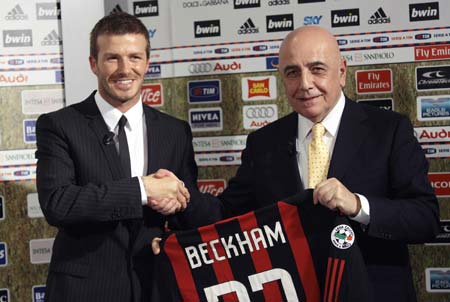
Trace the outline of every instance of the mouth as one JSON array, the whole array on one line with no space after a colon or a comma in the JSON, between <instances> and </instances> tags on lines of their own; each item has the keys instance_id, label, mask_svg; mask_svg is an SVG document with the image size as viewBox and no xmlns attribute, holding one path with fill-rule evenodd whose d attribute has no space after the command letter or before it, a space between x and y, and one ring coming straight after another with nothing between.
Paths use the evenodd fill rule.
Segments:
<instances>
[{"instance_id":1,"label":"mouth","mask_svg":"<svg viewBox=\"0 0 450 302\"><path fill-rule=\"evenodd\" d=\"M321 96L322 95L317 95L315 96L301 96L297 97L297 99L303 102L309 102L313 101Z\"/></svg>"},{"instance_id":2,"label":"mouth","mask_svg":"<svg viewBox=\"0 0 450 302\"><path fill-rule=\"evenodd\" d=\"M113 80L114 85L120 89L126 89L130 88L134 80L132 79L119 79L117 80Z\"/></svg>"}]
</instances>

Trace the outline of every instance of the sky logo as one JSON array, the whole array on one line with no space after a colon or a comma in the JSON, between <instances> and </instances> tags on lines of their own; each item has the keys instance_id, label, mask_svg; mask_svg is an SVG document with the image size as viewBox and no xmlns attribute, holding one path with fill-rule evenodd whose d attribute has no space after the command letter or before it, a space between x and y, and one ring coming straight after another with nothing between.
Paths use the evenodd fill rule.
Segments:
<instances>
[{"instance_id":1,"label":"sky logo","mask_svg":"<svg viewBox=\"0 0 450 302\"><path fill-rule=\"evenodd\" d=\"M266 57L266 69L269 70L274 70L278 69L279 59L278 57Z\"/></svg>"}]
</instances>

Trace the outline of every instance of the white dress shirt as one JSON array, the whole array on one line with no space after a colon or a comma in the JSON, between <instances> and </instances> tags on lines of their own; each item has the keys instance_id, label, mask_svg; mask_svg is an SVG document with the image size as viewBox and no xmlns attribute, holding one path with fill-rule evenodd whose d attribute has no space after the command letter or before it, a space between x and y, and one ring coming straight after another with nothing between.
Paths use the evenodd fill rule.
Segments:
<instances>
[{"instance_id":1,"label":"white dress shirt","mask_svg":"<svg viewBox=\"0 0 450 302\"><path fill-rule=\"evenodd\" d=\"M308 170L308 146L312 139L311 130L314 124L313 122L299 114L298 115L298 133L296 143L297 159L298 167L302 183L304 188L307 188ZM337 135L345 105L345 98L343 93L341 91L341 95L338 101L334 107L322 121L322 125L325 127L326 131L324 135L324 141L327 146L331 159L335 144ZM359 197L361 202L361 211L354 217L349 218L366 225L370 222L370 210L369 203L366 197L360 194L356 193Z\"/></svg>"},{"instance_id":2,"label":"white dress shirt","mask_svg":"<svg viewBox=\"0 0 450 302\"><path fill-rule=\"evenodd\" d=\"M147 175L148 159L147 131L143 109L143 105L140 99L133 107L131 107L127 112L123 113L111 105L97 92L95 95L95 101L99 109L104 120L108 127L109 131L115 133L114 140L116 148L119 152L118 135L118 122L122 115L125 115L127 122L125 126L125 132L127 137L127 141L130 152L131 176L134 177L138 177L141 191L142 205L147 204L147 196L141 177Z\"/></svg>"}]
</instances>

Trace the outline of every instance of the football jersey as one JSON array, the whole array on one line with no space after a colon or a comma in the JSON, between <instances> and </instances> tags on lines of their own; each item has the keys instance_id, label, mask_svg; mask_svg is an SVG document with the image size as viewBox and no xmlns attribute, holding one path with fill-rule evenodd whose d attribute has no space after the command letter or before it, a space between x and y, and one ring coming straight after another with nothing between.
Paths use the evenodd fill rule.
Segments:
<instances>
[{"instance_id":1,"label":"football jersey","mask_svg":"<svg viewBox=\"0 0 450 302\"><path fill-rule=\"evenodd\" d=\"M292 198L245 214L192 230L172 232L165 234L161 243L161 253L156 258L155 268L157 272L155 279L154 296L155 301L184 301L188 302L205 301L267 301L338 302L369 301L368 278L363 259L358 247L354 232L347 217L343 216L320 205L313 205L311 194L301 195L302 200Z\"/></svg>"}]
</instances>

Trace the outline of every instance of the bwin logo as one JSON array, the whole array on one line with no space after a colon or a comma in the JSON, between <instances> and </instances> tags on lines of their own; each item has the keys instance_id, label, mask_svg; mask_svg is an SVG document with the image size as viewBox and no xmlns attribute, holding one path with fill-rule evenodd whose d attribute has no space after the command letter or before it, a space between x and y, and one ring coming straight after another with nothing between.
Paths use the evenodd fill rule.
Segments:
<instances>
[{"instance_id":1,"label":"bwin logo","mask_svg":"<svg viewBox=\"0 0 450 302\"><path fill-rule=\"evenodd\" d=\"M210 37L220 36L220 20L209 20L207 21L198 21L194 22L194 28L195 38L199 38Z\"/></svg>"},{"instance_id":2,"label":"bwin logo","mask_svg":"<svg viewBox=\"0 0 450 302\"><path fill-rule=\"evenodd\" d=\"M134 16L141 17L146 17L157 16L159 15L158 4L158 0L153 0L149 1L144 1L134 2L133 4L133 8Z\"/></svg>"},{"instance_id":3,"label":"bwin logo","mask_svg":"<svg viewBox=\"0 0 450 302\"><path fill-rule=\"evenodd\" d=\"M410 20L411 22L420 21L434 20L438 20L439 18L439 2L431 2L427 3L409 4Z\"/></svg>"},{"instance_id":4,"label":"bwin logo","mask_svg":"<svg viewBox=\"0 0 450 302\"><path fill-rule=\"evenodd\" d=\"M61 14L60 3L58 2L56 3L38 3L36 4L36 8L37 20L42 20L61 19Z\"/></svg>"},{"instance_id":5,"label":"bwin logo","mask_svg":"<svg viewBox=\"0 0 450 302\"><path fill-rule=\"evenodd\" d=\"M234 0L234 9L252 8L259 7L260 7L260 0Z\"/></svg>"},{"instance_id":6,"label":"bwin logo","mask_svg":"<svg viewBox=\"0 0 450 302\"><path fill-rule=\"evenodd\" d=\"M277 32L293 30L293 14L286 14L282 15L278 15L266 16L267 30L267 32Z\"/></svg>"},{"instance_id":7,"label":"bwin logo","mask_svg":"<svg viewBox=\"0 0 450 302\"><path fill-rule=\"evenodd\" d=\"M359 9L347 9L345 10L337 10L331 11L332 28L333 27L337 27L354 26L358 26L360 25L359 18Z\"/></svg>"},{"instance_id":8,"label":"bwin logo","mask_svg":"<svg viewBox=\"0 0 450 302\"><path fill-rule=\"evenodd\" d=\"M24 47L33 46L32 35L32 31L30 30L4 30L3 33L3 43L4 47Z\"/></svg>"}]
</instances>

